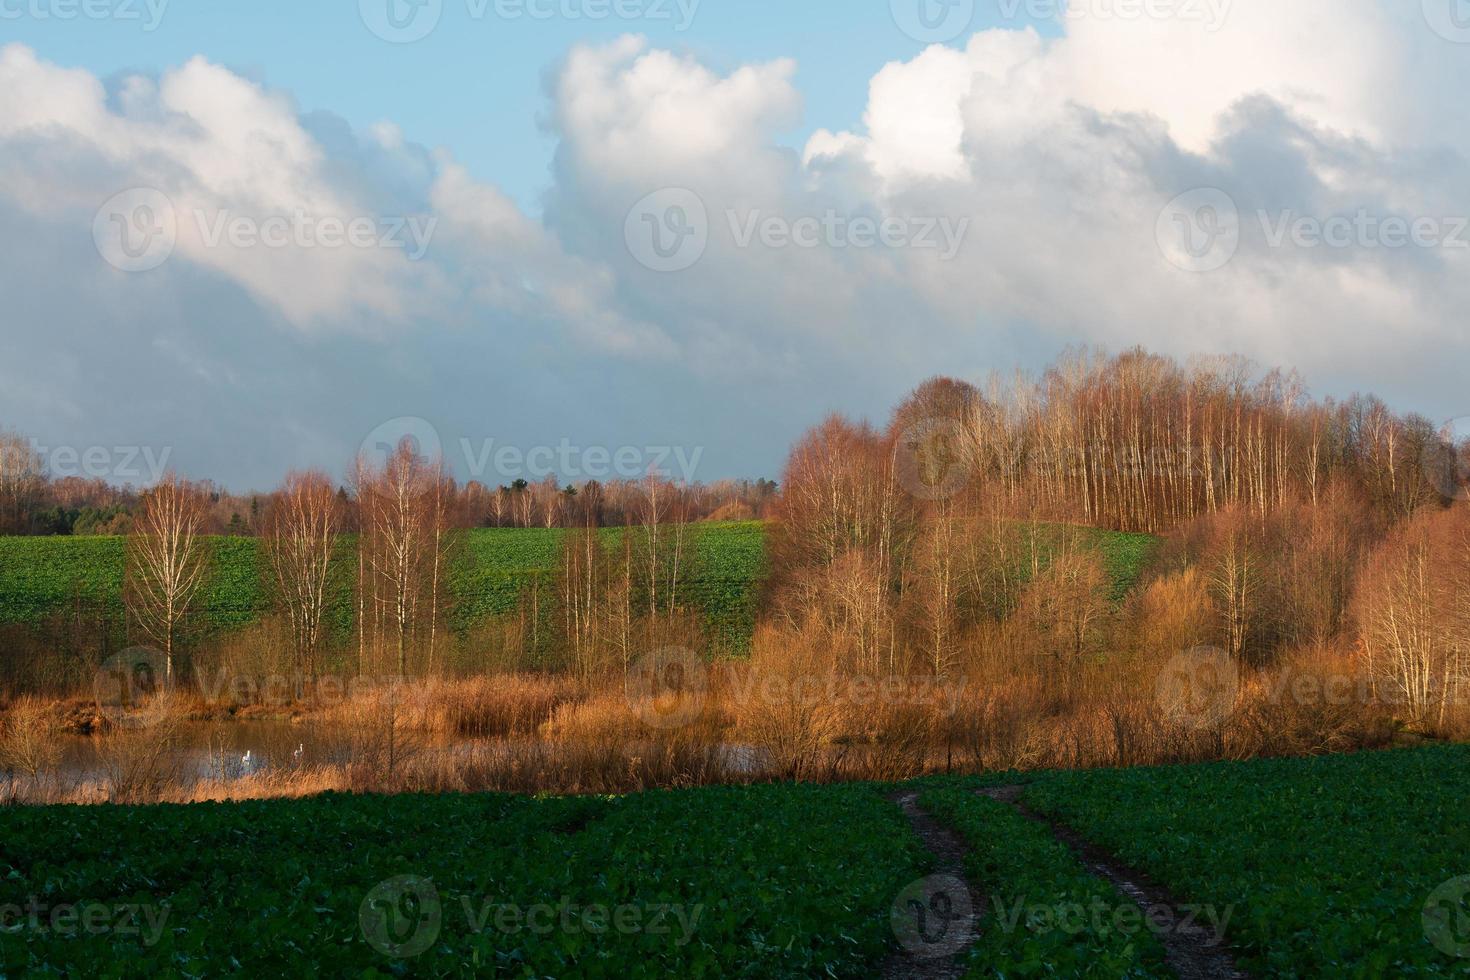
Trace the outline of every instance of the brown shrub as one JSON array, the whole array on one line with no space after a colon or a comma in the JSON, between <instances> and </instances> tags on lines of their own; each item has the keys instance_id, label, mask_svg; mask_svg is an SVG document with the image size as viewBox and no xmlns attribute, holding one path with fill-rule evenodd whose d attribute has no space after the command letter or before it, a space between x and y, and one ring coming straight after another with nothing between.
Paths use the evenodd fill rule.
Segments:
<instances>
[{"instance_id":1,"label":"brown shrub","mask_svg":"<svg viewBox=\"0 0 1470 980\"><path fill-rule=\"evenodd\" d=\"M54 705L37 698L27 696L14 701L0 717L0 769L34 779L44 772L53 768L60 761L62 724Z\"/></svg>"}]
</instances>

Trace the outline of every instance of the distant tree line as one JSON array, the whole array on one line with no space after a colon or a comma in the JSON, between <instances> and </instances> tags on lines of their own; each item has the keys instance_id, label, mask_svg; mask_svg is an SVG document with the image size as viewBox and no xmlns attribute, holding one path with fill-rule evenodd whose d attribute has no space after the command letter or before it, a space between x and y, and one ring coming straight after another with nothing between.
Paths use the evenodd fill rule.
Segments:
<instances>
[{"instance_id":1,"label":"distant tree line","mask_svg":"<svg viewBox=\"0 0 1470 980\"><path fill-rule=\"evenodd\" d=\"M0 430L0 535L128 535L148 488L72 476L52 480L46 473L43 459L22 435ZM623 480L562 485L553 476L536 483L520 480L494 487L475 481L446 487L446 519L450 528L537 527L627 526L639 522L639 500L645 480ZM778 485L768 479L719 481L685 487L693 520L751 520L766 517L775 500ZM202 534L260 537L265 531L265 516L284 489L265 493L234 493L207 480L193 484L203 497ZM351 494L351 487L344 483L334 488L345 501Z\"/></svg>"}]
</instances>

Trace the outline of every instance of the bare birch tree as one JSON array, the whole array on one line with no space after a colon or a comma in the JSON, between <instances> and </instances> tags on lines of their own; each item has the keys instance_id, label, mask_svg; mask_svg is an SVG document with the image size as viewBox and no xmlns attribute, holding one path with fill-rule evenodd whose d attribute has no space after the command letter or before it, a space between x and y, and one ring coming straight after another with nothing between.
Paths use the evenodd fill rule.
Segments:
<instances>
[{"instance_id":1,"label":"bare birch tree","mask_svg":"<svg viewBox=\"0 0 1470 980\"><path fill-rule=\"evenodd\" d=\"M176 646L182 626L192 609L207 572L207 550L202 534L207 504L205 493L170 473L144 495L128 541L128 583L129 611L152 642L161 647L166 657L166 681L172 685L175 673Z\"/></svg>"},{"instance_id":2,"label":"bare birch tree","mask_svg":"<svg viewBox=\"0 0 1470 980\"><path fill-rule=\"evenodd\" d=\"M288 474L284 486L267 511L263 539L275 587L277 600L290 628L296 669L304 676L316 674L333 580L334 560L341 537L343 518L336 490L327 476L318 472Z\"/></svg>"}]
</instances>

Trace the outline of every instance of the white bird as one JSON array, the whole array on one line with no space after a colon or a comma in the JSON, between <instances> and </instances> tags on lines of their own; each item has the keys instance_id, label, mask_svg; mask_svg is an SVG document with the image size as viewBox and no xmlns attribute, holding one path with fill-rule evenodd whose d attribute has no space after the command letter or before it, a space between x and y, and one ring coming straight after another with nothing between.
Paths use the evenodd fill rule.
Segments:
<instances>
[{"instance_id":1,"label":"white bird","mask_svg":"<svg viewBox=\"0 0 1470 980\"><path fill-rule=\"evenodd\" d=\"M248 771L252 765L252 752L248 750L241 759L241 764L242 768Z\"/></svg>"},{"instance_id":2,"label":"white bird","mask_svg":"<svg viewBox=\"0 0 1470 980\"><path fill-rule=\"evenodd\" d=\"M299 743L298 749L293 752L293 759L299 762L303 758L304 752L304 743Z\"/></svg>"}]
</instances>

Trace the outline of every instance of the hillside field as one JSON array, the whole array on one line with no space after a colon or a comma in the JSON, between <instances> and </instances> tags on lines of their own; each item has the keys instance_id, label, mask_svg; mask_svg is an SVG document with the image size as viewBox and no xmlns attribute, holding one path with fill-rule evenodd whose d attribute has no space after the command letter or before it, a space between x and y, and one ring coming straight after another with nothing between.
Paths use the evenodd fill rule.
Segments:
<instances>
[{"instance_id":1,"label":"hillside field","mask_svg":"<svg viewBox=\"0 0 1470 980\"><path fill-rule=\"evenodd\" d=\"M38 624L77 605L119 621L123 613L125 538L116 537L0 537L0 623ZM515 609L520 596L534 584L550 585L558 562L565 530L539 529L480 529L463 532L451 548L448 574L449 616L452 627L464 629ZM766 563L761 523L699 524L692 528L695 561L680 590L685 602L703 612L711 635L738 646L749 640ZM268 576L258 540L244 537L210 538L210 572L198 610L206 630L228 630L254 623L269 606ZM354 540L345 538L341 549L336 608L338 626L349 628L353 617L352 593L357 571ZM610 548L618 544L621 528L601 531Z\"/></svg>"},{"instance_id":2,"label":"hillside field","mask_svg":"<svg viewBox=\"0 0 1470 980\"><path fill-rule=\"evenodd\" d=\"M115 537L0 537L0 624L41 624L48 617L80 607L122 621L126 539ZM451 628L463 630L512 611L529 588L552 583L566 531L539 529L481 529L462 532L451 551L448 585ZM709 635L730 650L748 647L767 570L766 526L759 522L692 525L694 560L680 584L681 600L703 613ZM210 538L210 572L198 610L206 632L239 628L256 621L269 606L268 579L258 540L245 537ZM1084 547L1098 549L1113 581L1114 597L1120 599L1135 582L1158 541L1150 536L1074 527ZM351 630L356 569L354 541L343 539L334 616L341 632ZM1017 535L1033 534L1042 556L1055 546L1063 530L1056 525L1017 526ZM600 532L609 548L617 547L624 530L611 527Z\"/></svg>"}]
</instances>

